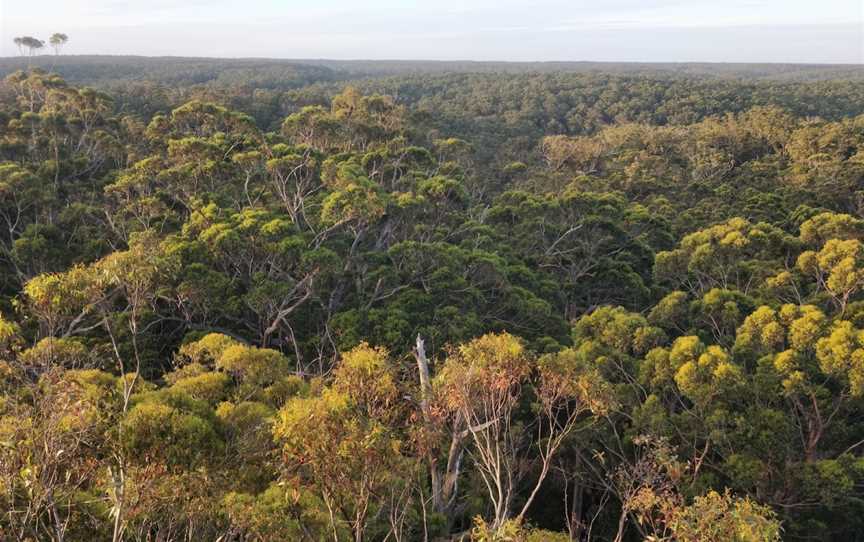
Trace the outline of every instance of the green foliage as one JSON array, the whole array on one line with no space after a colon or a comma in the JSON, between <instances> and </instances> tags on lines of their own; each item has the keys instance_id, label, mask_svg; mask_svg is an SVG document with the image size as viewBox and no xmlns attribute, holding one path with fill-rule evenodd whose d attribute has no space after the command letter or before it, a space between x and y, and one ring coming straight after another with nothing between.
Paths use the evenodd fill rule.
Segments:
<instances>
[{"instance_id":1,"label":"green foliage","mask_svg":"<svg viewBox=\"0 0 864 542\"><path fill-rule=\"evenodd\" d=\"M179 390L171 389L148 393L137 399L123 422L124 447L132 458L143 463L151 461L163 462L170 468L194 468L221 451L223 444L215 418L205 402L195 399Z\"/></svg>"},{"instance_id":2,"label":"green foliage","mask_svg":"<svg viewBox=\"0 0 864 542\"><path fill-rule=\"evenodd\" d=\"M774 513L768 508L753 502L749 498L741 499L734 498L727 492L722 494L712 491L703 496L697 497L692 504L676 512L672 521L672 529L676 540L697 542L722 541L749 542L764 542L779 541L781 537L781 529Z\"/></svg>"},{"instance_id":3,"label":"green foliage","mask_svg":"<svg viewBox=\"0 0 864 542\"><path fill-rule=\"evenodd\" d=\"M500 73L415 73L387 64L314 66L265 61L128 60L112 97L36 69L13 73L0 86L0 508L0 538L24 540L418 540L464 536L478 541L627 540L759 541L853 539L862 529L864 346L864 224L861 219L864 140L860 75L835 69L855 81L780 81L775 68L723 67L752 79L703 77L698 67L644 68L587 73L580 67L495 66ZM105 83L97 59L60 59L59 69ZM801 67L795 77L824 77L828 68Z\"/></svg>"}]
</instances>

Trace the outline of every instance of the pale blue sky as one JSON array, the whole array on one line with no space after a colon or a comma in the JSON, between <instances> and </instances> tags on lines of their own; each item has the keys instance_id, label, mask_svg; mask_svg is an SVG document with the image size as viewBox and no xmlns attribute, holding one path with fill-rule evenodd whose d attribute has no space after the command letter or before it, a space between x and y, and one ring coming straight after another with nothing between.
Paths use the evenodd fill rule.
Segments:
<instances>
[{"instance_id":1,"label":"pale blue sky","mask_svg":"<svg viewBox=\"0 0 864 542\"><path fill-rule=\"evenodd\" d=\"M364 59L675 61L747 62L864 62L864 0L398 0L184 0L0 0L0 56L17 54L11 39L26 34L44 38L58 30L70 34L69 54L123 54L246 57Z\"/></svg>"}]
</instances>

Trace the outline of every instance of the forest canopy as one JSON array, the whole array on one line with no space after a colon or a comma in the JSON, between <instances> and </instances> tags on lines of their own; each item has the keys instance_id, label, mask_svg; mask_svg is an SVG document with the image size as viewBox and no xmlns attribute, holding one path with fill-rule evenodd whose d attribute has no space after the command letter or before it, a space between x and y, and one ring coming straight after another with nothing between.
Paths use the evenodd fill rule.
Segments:
<instances>
[{"instance_id":1,"label":"forest canopy","mask_svg":"<svg viewBox=\"0 0 864 542\"><path fill-rule=\"evenodd\" d=\"M712 541L855 540L864 526L864 98L860 76L842 68L737 66L712 75L706 66L452 65L35 57L0 62L0 255L0 539L23 541L468 540L482 541L647 540Z\"/></svg>"}]
</instances>

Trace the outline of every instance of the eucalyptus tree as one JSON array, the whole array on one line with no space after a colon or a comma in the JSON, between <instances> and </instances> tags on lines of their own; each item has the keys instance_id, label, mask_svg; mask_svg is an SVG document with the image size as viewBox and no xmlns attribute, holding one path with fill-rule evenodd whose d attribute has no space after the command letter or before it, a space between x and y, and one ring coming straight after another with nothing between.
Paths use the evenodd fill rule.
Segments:
<instances>
[{"instance_id":1,"label":"eucalyptus tree","mask_svg":"<svg viewBox=\"0 0 864 542\"><path fill-rule=\"evenodd\" d=\"M13 41L18 48L22 58L24 55L24 49L27 49L28 63L28 68L30 64L29 58L31 57L44 47L45 42L31 36L23 36L19 37L15 37Z\"/></svg>"},{"instance_id":2,"label":"eucalyptus tree","mask_svg":"<svg viewBox=\"0 0 864 542\"><path fill-rule=\"evenodd\" d=\"M64 33L54 33L49 37L49 42L55 52L55 56L59 55L61 50L69 41L69 37Z\"/></svg>"}]
</instances>

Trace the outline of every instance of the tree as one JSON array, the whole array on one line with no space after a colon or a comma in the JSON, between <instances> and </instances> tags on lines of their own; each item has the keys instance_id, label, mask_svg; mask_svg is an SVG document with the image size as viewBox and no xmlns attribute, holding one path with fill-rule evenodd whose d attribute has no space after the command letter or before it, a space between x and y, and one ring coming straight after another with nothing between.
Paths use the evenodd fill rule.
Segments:
<instances>
[{"instance_id":1,"label":"tree","mask_svg":"<svg viewBox=\"0 0 864 542\"><path fill-rule=\"evenodd\" d=\"M16 37L12 39L19 51L19 53L23 58L23 48L24 44L23 39L22 37Z\"/></svg>"},{"instance_id":2,"label":"tree","mask_svg":"<svg viewBox=\"0 0 864 542\"><path fill-rule=\"evenodd\" d=\"M473 443L470 452L485 486L493 511L492 530L502 529L512 516L518 524L523 520L547 475L554 457L564 441L577 427L582 415L588 411L601 412L606 408L607 395L596 373L579 364L572 352L548 355L538 361L525 351L522 343L510 334L485 335L455 349L449 356L441 373L436 378L441 407L457 412L465 421L465 428ZM535 448L540 466L540 471L531 491L515 516L513 508L518 484L526 474L520 465ZM539 378L534 384L537 401L537 419L522 427L515 414L526 388L532 384L534 370L539 370ZM536 430L536 439L526 439L525 433Z\"/></svg>"},{"instance_id":3,"label":"tree","mask_svg":"<svg viewBox=\"0 0 864 542\"><path fill-rule=\"evenodd\" d=\"M44 41L38 39L30 36L24 36L20 37L17 37L13 40L19 51L22 56L25 48L27 49L28 57L31 57L37 52L45 46ZM28 68L29 66L29 58L28 59Z\"/></svg>"},{"instance_id":4,"label":"tree","mask_svg":"<svg viewBox=\"0 0 864 542\"><path fill-rule=\"evenodd\" d=\"M864 288L864 244L856 239L841 240L837 239L829 239L819 251L805 251L798 257L797 265L800 270L814 279L817 285L817 290L825 290L830 296L841 316L844 314L850 299Z\"/></svg>"},{"instance_id":5,"label":"tree","mask_svg":"<svg viewBox=\"0 0 864 542\"><path fill-rule=\"evenodd\" d=\"M335 370L332 384L314 395L290 399L280 411L273 432L282 449L284 479L292 487L313 486L324 502L334 540L347 530L356 542L361 542L382 528L382 535L395 528L391 525L389 529L381 525L381 520L388 515L383 509L388 506L387 495L411 482L414 468L402 438L395 430L404 413L399 403L399 390L387 351L362 344L343 355ZM404 496L390 501L389 506L405 507Z\"/></svg>"},{"instance_id":6,"label":"tree","mask_svg":"<svg viewBox=\"0 0 864 542\"><path fill-rule=\"evenodd\" d=\"M69 39L67 35L63 33L53 33L49 39L49 42L55 52L55 56L59 55L61 49L67 44Z\"/></svg>"},{"instance_id":7,"label":"tree","mask_svg":"<svg viewBox=\"0 0 864 542\"><path fill-rule=\"evenodd\" d=\"M431 496L433 511L446 517L449 522L456 502L457 485L462 468L462 461L465 450L465 441L468 435L465 429L465 422L461 413L442 417L442 410L434 408L434 399L430 369L425 347L425 341L418 335L415 347L412 353L417 364L419 383L419 403L422 422L416 438L418 442L417 447L420 454L424 455L429 469ZM442 454L447 458L442 464L439 458Z\"/></svg>"},{"instance_id":8,"label":"tree","mask_svg":"<svg viewBox=\"0 0 864 542\"><path fill-rule=\"evenodd\" d=\"M770 508L752 501L749 497L733 497L728 490L722 494L711 490L707 494L695 498L693 503L674 511L670 523L674 539L684 542L717 542L724 541L747 542L776 542L780 540L782 530L776 515Z\"/></svg>"},{"instance_id":9,"label":"tree","mask_svg":"<svg viewBox=\"0 0 864 542\"><path fill-rule=\"evenodd\" d=\"M658 253L655 260L655 276L662 281L666 281L700 296L712 288L718 288L726 290L734 289L746 294L770 275L772 270L782 267L797 245L796 240L778 228L766 223L753 224L742 218L732 218L726 222L686 235L676 249Z\"/></svg>"},{"instance_id":10,"label":"tree","mask_svg":"<svg viewBox=\"0 0 864 542\"><path fill-rule=\"evenodd\" d=\"M39 276L27 283L28 306L39 319L46 333L52 335L59 333L69 336L98 327L104 330L109 340L121 388L120 413L127 414L132 404L132 398L141 380L142 358L141 336L145 318L156 296L155 286L164 263L154 249L153 239L145 236L138 239L128 251L116 252L88 266L79 266L66 273ZM126 450L118 447L112 450L112 462L109 466L113 485L112 491L114 524L113 537L114 542L122 540L127 524L127 513L129 481L127 477L129 472ZM126 425L116 422L111 429L116 432L116 442L123 442ZM115 314L114 309L117 302L125 303L125 310ZM128 345L120 342L128 336Z\"/></svg>"}]
</instances>

